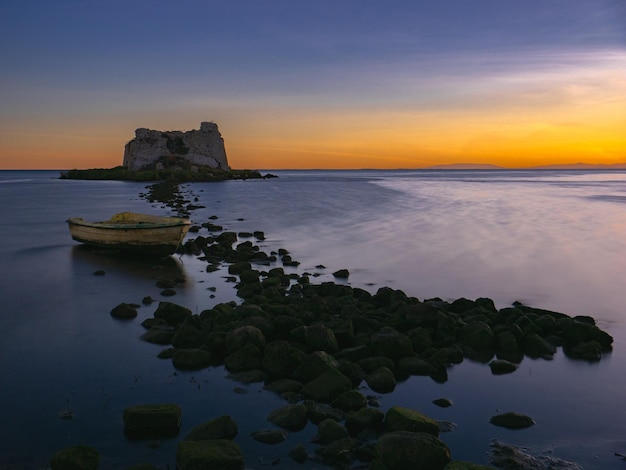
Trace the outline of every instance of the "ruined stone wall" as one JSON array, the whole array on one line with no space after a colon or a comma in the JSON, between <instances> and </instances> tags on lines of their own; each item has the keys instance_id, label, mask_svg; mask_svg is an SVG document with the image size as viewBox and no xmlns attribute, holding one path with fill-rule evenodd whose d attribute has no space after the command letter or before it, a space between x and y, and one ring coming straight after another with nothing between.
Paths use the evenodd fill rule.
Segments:
<instances>
[{"instance_id":1,"label":"ruined stone wall","mask_svg":"<svg viewBox=\"0 0 626 470\"><path fill-rule=\"evenodd\" d=\"M130 170L139 170L152 166L160 157L180 157L195 165L200 165L223 169L229 169L223 139L216 124L212 122L202 122L199 130L193 130L185 132L179 131L162 131L140 128L135 131L135 138L126 144L124 153L123 166Z\"/></svg>"}]
</instances>

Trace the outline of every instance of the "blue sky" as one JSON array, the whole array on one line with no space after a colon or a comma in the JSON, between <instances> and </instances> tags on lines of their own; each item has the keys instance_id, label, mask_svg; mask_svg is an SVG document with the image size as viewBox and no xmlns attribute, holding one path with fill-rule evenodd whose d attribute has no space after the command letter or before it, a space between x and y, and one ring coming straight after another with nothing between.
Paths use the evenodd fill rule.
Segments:
<instances>
[{"instance_id":1,"label":"blue sky","mask_svg":"<svg viewBox=\"0 0 626 470\"><path fill-rule=\"evenodd\" d=\"M567 105L583 92L583 102L604 110L612 96L617 101L602 139L606 148L607 133L626 120L617 107L626 103L620 79L626 80L626 2L622 0L547 0L341 1L300 2L296 1L74 1L36 2L4 2L0 7L0 59L3 65L0 77L0 169L22 162L23 167L113 166L121 160L121 150L136 128L193 129L203 120L214 120L221 128L232 165L305 167L334 154L333 161L346 157L346 167L358 166L359 151L364 162L408 166L464 160L463 146L475 138L468 134L453 149L429 140L429 135L457 134L475 110L484 136L489 121L496 130L498 120L541 121L536 111L545 108L549 126L555 127L558 112L573 113ZM382 127L392 144L388 152L404 153L401 161L377 147L374 155L366 155L357 142L368 139L356 131L359 126L370 135ZM450 128L427 129L424 122L444 122L442 112L455 122ZM604 157L625 160L623 138ZM482 147L474 147L467 158L497 158ZM528 105L535 105L535 114L528 115ZM327 146L319 141L328 134Z\"/></svg>"}]
</instances>

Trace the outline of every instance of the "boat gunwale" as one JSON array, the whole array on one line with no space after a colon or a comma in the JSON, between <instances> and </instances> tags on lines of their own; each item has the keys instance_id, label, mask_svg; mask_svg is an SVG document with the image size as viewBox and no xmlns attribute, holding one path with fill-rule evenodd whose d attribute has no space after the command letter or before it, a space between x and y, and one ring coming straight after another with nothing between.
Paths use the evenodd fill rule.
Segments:
<instances>
[{"instance_id":1,"label":"boat gunwale","mask_svg":"<svg viewBox=\"0 0 626 470\"><path fill-rule=\"evenodd\" d=\"M65 221L70 225L89 227L98 229L117 230L152 230L162 228L179 227L191 225L191 221L184 219L177 219L176 221L159 223L149 222L124 223L103 221L104 222L90 222L86 221L81 218L70 218Z\"/></svg>"}]
</instances>

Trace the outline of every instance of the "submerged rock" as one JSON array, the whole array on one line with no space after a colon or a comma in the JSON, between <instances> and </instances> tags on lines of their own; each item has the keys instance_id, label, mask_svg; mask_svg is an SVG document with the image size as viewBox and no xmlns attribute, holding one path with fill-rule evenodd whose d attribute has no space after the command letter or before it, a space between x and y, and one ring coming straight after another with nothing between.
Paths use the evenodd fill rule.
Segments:
<instances>
[{"instance_id":1,"label":"submerged rock","mask_svg":"<svg viewBox=\"0 0 626 470\"><path fill-rule=\"evenodd\" d=\"M50 466L51 470L96 470L98 469L100 457L97 451L92 447L81 445L77 445L60 450L53 455L50 462Z\"/></svg>"},{"instance_id":2,"label":"submerged rock","mask_svg":"<svg viewBox=\"0 0 626 470\"><path fill-rule=\"evenodd\" d=\"M491 443L490 462L498 468L509 468L519 470L583 470L577 464L556 458L547 456L533 456L520 448L495 440Z\"/></svg>"}]
</instances>

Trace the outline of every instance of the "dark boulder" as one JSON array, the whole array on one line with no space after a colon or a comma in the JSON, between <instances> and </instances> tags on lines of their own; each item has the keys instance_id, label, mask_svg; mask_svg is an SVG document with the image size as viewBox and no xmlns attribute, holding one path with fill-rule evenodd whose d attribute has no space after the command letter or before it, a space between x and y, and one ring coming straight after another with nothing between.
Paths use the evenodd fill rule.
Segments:
<instances>
[{"instance_id":1,"label":"dark boulder","mask_svg":"<svg viewBox=\"0 0 626 470\"><path fill-rule=\"evenodd\" d=\"M446 444L436 437L428 433L401 431L397 431L383 435L378 441L376 448L376 461L383 465L388 470L403 470L407 469L418 470L444 470L451 459L450 451Z\"/></svg>"},{"instance_id":2,"label":"dark boulder","mask_svg":"<svg viewBox=\"0 0 626 470\"><path fill-rule=\"evenodd\" d=\"M535 424L535 421L530 417L519 413L513 412L507 412L507 413L496 415L490 418L490 423L500 427L504 427L510 429L521 429L529 427Z\"/></svg>"},{"instance_id":3,"label":"dark boulder","mask_svg":"<svg viewBox=\"0 0 626 470\"><path fill-rule=\"evenodd\" d=\"M226 439L234 439L238 433L238 427L235 421L229 416L220 416L222 417L215 418L192 428L186 436L184 440L191 441L205 440Z\"/></svg>"},{"instance_id":4,"label":"dark boulder","mask_svg":"<svg viewBox=\"0 0 626 470\"><path fill-rule=\"evenodd\" d=\"M164 301L161 301L158 306L154 314L154 318L161 318L165 320L168 324L173 325L177 325L182 323L187 317L192 315L192 313L189 309L173 303Z\"/></svg>"},{"instance_id":5,"label":"dark boulder","mask_svg":"<svg viewBox=\"0 0 626 470\"><path fill-rule=\"evenodd\" d=\"M100 457L97 451L91 447L82 445L78 445L58 450L52 457L50 463L50 470L98 470Z\"/></svg>"},{"instance_id":6,"label":"dark boulder","mask_svg":"<svg viewBox=\"0 0 626 470\"><path fill-rule=\"evenodd\" d=\"M406 431L427 433L437 437L439 436L439 427L436 421L414 410L398 406L394 406L386 412L384 424L386 430L391 432L396 431Z\"/></svg>"},{"instance_id":7,"label":"dark boulder","mask_svg":"<svg viewBox=\"0 0 626 470\"><path fill-rule=\"evenodd\" d=\"M120 319L132 319L136 317L138 313L137 314L137 309L133 306L129 304L125 303L120 303L110 311L112 317Z\"/></svg>"},{"instance_id":8,"label":"dark boulder","mask_svg":"<svg viewBox=\"0 0 626 470\"><path fill-rule=\"evenodd\" d=\"M176 455L176 461L177 469L182 470L214 469L227 470L242 470L244 467L244 459L240 448L234 441L225 439L217 439L218 440L183 441L178 444Z\"/></svg>"}]
</instances>

